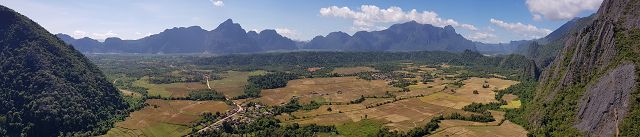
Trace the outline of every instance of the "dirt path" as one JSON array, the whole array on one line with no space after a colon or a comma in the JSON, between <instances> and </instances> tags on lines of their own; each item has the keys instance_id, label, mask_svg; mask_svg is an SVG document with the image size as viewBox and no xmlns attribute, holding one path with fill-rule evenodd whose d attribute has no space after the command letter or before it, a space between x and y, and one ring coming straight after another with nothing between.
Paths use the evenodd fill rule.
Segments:
<instances>
[{"instance_id":1,"label":"dirt path","mask_svg":"<svg viewBox=\"0 0 640 137\"><path fill-rule=\"evenodd\" d=\"M237 107L239 109L232 114L215 122L212 124L198 131L197 133L201 133L207 131L212 130L212 128L216 125L220 124L226 120L236 115L244 110L241 105L238 104L232 101ZM227 97L226 100L229 100Z\"/></svg>"},{"instance_id":2,"label":"dirt path","mask_svg":"<svg viewBox=\"0 0 640 137\"><path fill-rule=\"evenodd\" d=\"M206 80L206 82L208 89L212 89L210 86L209 77L207 76L205 76Z\"/></svg>"}]
</instances>

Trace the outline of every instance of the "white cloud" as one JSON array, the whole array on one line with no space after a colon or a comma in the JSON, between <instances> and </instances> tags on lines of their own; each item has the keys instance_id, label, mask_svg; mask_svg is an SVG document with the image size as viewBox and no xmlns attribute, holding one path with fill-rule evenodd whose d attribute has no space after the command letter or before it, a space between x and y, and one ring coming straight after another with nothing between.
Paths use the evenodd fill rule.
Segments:
<instances>
[{"instance_id":1,"label":"white cloud","mask_svg":"<svg viewBox=\"0 0 640 137\"><path fill-rule=\"evenodd\" d=\"M597 10L603 0L526 0L526 3L530 12L531 12L534 20L542 20L543 18L553 20L562 20L571 19L575 17L579 14L584 11Z\"/></svg>"},{"instance_id":2,"label":"white cloud","mask_svg":"<svg viewBox=\"0 0 640 137\"><path fill-rule=\"evenodd\" d=\"M297 32L294 30L286 28L276 28L275 31L279 34L289 38L293 38L297 36Z\"/></svg>"},{"instance_id":3,"label":"white cloud","mask_svg":"<svg viewBox=\"0 0 640 137\"><path fill-rule=\"evenodd\" d=\"M76 30L72 33L72 37L76 38L80 38L89 37L93 39L99 40L103 40L110 37L117 37L119 34L112 32L114 31L110 31L103 33L98 33L94 32L92 33L80 30Z\"/></svg>"},{"instance_id":4,"label":"white cloud","mask_svg":"<svg viewBox=\"0 0 640 137\"><path fill-rule=\"evenodd\" d=\"M213 4L214 6L219 7L223 7L224 6L224 2L220 0L210 0Z\"/></svg>"},{"instance_id":5,"label":"white cloud","mask_svg":"<svg viewBox=\"0 0 640 137\"><path fill-rule=\"evenodd\" d=\"M88 33L84 31L79 30L75 30L75 32L74 30L72 36L76 38L88 37L87 36Z\"/></svg>"},{"instance_id":6,"label":"white cloud","mask_svg":"<svg viewBox=\"0 0 640 137\"><path fill-rule=\"evenodd\" d=\"M396 23L409 21L414 20L420 23L426 24L430 24L441 27L448 25L456 27L474 31L478 30L474 25L468 24L463 24L456 21L452 19L444 19L439 17L438 14L432 11L425 11L419 12L415 9L407 11L403 11L400 7L393 6L386 9L382 9L376 6L372 5L363 5L360 7L360 11L354 11L347 7L341 7L333 6L319 9L322 16L328 16L339 17L353 20L353 25L356 30L377 30L383 27L379 26L383 23Z\"/></svg>"},{"instance_id":7,"label":"white cloud","mask_svg":"<svg viewBox=\"0 0 640 137\"><path fill-rule=\"evenodd\" d=\"M112 31L109 31L105 33L92 33L93 38L92 36L92 38L99 39L105 39L111 37L115 37L119 35L117 34Z\"/></svg>"},{"instance_id":8,"label":"white cloud","mask_svg":"<svg viewBox=\"0 0 640 137\"><path fill-rule=\"evenodd\" d=\"M471 41L476 41L490 43L498 43L497 38L498 37L494 34L489 32L475 32L467 36L464 36L468 39L473 40Z\"/></svg>"},{"instance_id":9,"label":"white cloud","mask_svg":"<svg viewBox=\"0 0 640 137\"><path fill-rule=\"evenodd\" d=\"M524 36L528 38L536 38L543 37L547 35L552 32L551 30L543 28L539 28L530 24L524 24L519 22L515 23L509 23L501 20L493 19L493 18L489 21L493 24L504 29L508 30L508 31L516 33L522 36Z\"/></svg>"}]
</instances>

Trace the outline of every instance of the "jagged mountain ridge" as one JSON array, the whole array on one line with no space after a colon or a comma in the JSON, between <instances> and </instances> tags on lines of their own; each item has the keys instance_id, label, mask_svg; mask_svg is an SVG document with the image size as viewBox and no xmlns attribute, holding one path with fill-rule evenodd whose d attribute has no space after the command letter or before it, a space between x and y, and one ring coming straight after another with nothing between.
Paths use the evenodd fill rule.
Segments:
<instances>
[{"instance_id":1,"label":"jagged mountain ridge","mask_svg":"<svg viewBox=\"0 0 640 137\"><path fill-rule=\"evenodd\" d=\"M122 40L118 38L107 38L103 43L89 38L74 39L65 34L58 34L56 35L82 52L89 53L146 53L153 54L176 53L213 53L217 54L238 53L249 53L262 52L276 50L292 50L297 49L295 41L280 35L274 30L264 30L259 33L252 31L246 32L239 24L235 23L230 18L222 23L216 28L210 31L205 30L198 26L186 27L177 27L163 31L163 32L145 37L137 40Z\"/></svg>"},{"instance_id":2,"label":"jagged mountain ridge","mask_svg":"<svg viewBox=\"0 0 640 137\"><path fill-rule=\"evenodd\" d=\"M312 39L304 48L307 49L327 50L348 51L440 51L461 52L465 50L469 50L476 51L475 45L472 41L468 40L461 35L455 32L455 29L451 26L437 27L427 24L421 24L414 21L393 25L387 29L379 31L373 31L369 32L365 31L360 31L351 36L343 32L334 32L327 35L326 37L318 36Z\"/></svg>"},{"instance_id":3,"label":"jagged mountain ridge","mask_svg":"<svg viewBox=\"0 0 640 137\"><path fill-rule=\"evenodd\" d=\"M475 44L471 41L466 39L461 35L456 33L454 28L450 26L442 28L426 24L420 24L414 21L393 25L388 29L380 31L374 31L370 32L362 31L356 33L352 36L343 32L334 32L330 33L326 36L318 36L307 42L302 42L294 41L277 33L275 30L264 30L260 32L251 31L247 32L238 24L229 19L221 24L215 30L207 31L197 26L187 27L178 27L166 30L158 34L153 35L136 40L122 40L118 38L108 38L103 42L88 38L75 39L65 34L57 34L58 37L85 53L148 53L152 54L165 53L212 53L219 54L242 53L253 53L275 51L316 50L343 51L440 51L461 52L465 50L469 50L476 51Z\"/></svg>"}]
</instances>

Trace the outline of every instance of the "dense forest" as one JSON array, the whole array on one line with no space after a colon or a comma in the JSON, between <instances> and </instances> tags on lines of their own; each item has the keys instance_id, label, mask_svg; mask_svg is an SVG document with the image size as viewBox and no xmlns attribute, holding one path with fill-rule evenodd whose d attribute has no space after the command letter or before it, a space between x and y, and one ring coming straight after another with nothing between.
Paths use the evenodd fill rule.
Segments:
<instances>
[{"instance_id":1,"label":"dense forest","mask_svg":"<svg viewBox=\"0 0 640 137\"><path fill-rule=\"evenodd\" d=\"M461 53L456 53L433 51L403 52L304 52L282 53L271 53L243 55L233 55L195 59L194 63L204 66L221 67L220 69L255 70L280 70L301 69L315 67L365 66L371 66L382 71L386 70L385 66L390 63L410 60L420 64L440 64L445 63L453 65L467 66L472 71L479 73L488 74L495 73L510 77L513 79L528 78L536 77L535 74L539 73L539 69L525 69L529 66L536 66L523 56L515 55L493 56L494 57L485 56L477 52L467 50ZM527 74L527 76L523 76L518 74ZM523 73L523 71L530 71L532 72Z\"/></svg>"},{"instance_id":2,"label":"dense forest","mask_svg":"<svg viewBox=\"0 0 640 137\"><path fill-rule=\"evenodd\" d=\"M26 17L4 6L0 6L0 54L0 111L0 136L86 136L103 134L112 127L116 117L125 115L127 106L115 87L108 82L102 72L79 52L63 42L37 24Z\"/></svg>"}]
</instances>

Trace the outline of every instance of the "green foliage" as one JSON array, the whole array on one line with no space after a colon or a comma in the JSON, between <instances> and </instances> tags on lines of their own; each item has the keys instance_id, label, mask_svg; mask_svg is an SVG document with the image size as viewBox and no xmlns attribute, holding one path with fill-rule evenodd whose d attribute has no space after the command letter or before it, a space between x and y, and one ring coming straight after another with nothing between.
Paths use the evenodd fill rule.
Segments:
<instances>
[{"instance_id":1,"label":"green foliage","mask_svg":"<svg viewBox=\"0 0 640 137\"><path fill-rule=\"evenodd\" d=\"M448 119L463 120L467 121L482 122L491 122L496 120L490 115L490 113L487 114L487 113L481 115L473 114L469 115L471 116L464 116L458 113L453 113L448 116L445 116L444 119Z\"/></svg>"},{"instance_id":2,"label":"green foliage","mask_svg":"<svg viewBox=\"0 0 640 137\"><path fill-rule=\"evenodd\" d=\"M0 6L0 46L0 105L0 116L4 117L4 122L0 123L0 130L1 136L84 136L97 135L105 132L111 127L117 116L126 114L127 105L116 89L106 79L102 72L78 51L66 44L26 17L4 6Z\"/></svg>"},{"instance_id":3,"label":"green foliage","mask_svg":"<svg viewBox=\"0 0 640 137\"><path fill-rule=\"evenodd\" d=\"M225 100L225 96L221 93L213 90L207 89L201 89L203 90L198 90L189 92L189 96L188 99L191 100L199 100L197 101L206 100Z\"/></svg>"},{"instance_id":4,"label":"green foliage","mask_svg":"<svg viewBox=\"0 0 640 137\"><path fill-rule=\"evenodd\" d=\"M261 89L258 87L252 84L247 84L249 85L245 86L244 93L245 94L237 97L235 98L239 99L250 98L255 98L260 97L260 94L262 89Z\"/></svg>"},{"instance_id":5,"label":"green foliage","mask_svg":"<svg viewBox=\"0 0 640 137\"><path fill-rule=\"evenodd\" d=\"M350 101L350 104L358 104L364 102L366 100L364 96L361 96L360 98Z\"/></svg>"},{"instance_id":6,"label":"green foliage","mask_svg":"<svg viewBox=\"0 0 640 137\"><path fill-rule=\"evenodd\" d=\"M618 58L621 60L633 62L636 66L636 78L640 78L640 57L638 49L640 46L640 29L633 29L629 30L625 33L621 30L617 30L616 36L616 45L620 46L619 50L620 52ZM627 136L631 137L636 136L640 136L640 91L637 87L640 87L640 82L635 82L639 85L636 85L636 91L631 92L631 96L629 101L630 105L629 111L627 115L623 120L622 124L620 126L621 136Z\"/></svg>"},{"instance_id":7,"label":"green foliage","mask_svg":"<svg viewBox=\"0 0 640 137\"><path fill-rule=\"evenodd\" d=\"M296 111L302 108L302 105L299 104L298 99L294 99L296 98L292 99L286 104L281 106L276 106L273 111L274 111L274 114L289 113L295 112Z\"/></svg>"},{"instance_id":8,"label":"green foliage","mask_svg":"<svg viewBox=\"0 0 640 137\"><path fill-rule=\"evenodd\" d=\"M436 78L436 77L430 74L425 74L421 75L422 80L420 81L422 82L434 82L434 80L432 79Z\"/></svg>"},{"instance_id":9,"label":"green foliage","mask_svg":"<svg viewBox=\"0 0 640 137\"><path fill-rule=\"evenodd\" d=\"M231 125L230 123L223 122L222 130L215 130L211 132L202 134L194 134L194 136L205 136L209 137L230 136L291 136L289 137L298 136L312 136L318 133L331 133L335 134L338 132L334 126L321 126L313 124L309 125L301 126L296 123L284 126L280 125L280 121L272 117L261 117L250 123L243 123Z\"/></svg>"},{"instance_id":10,"label":"green foliage","mask_svg":"<svg viewBox=\"0 0 640 137\"><path fill-rule=\"evenodd\" d=\"M405 88L411 85L416 85L417 83L417 81L415 80L399 79L400 80L393 81L388 84L391 85L395 87L401 88Z\"/></svg>"},{"instance_id":11,"label":"green foliage","mask_svg":"<svg viewBox=\"0 0 640 137\"><path fill-rule=\"evenodd\" d=\"M454 53L435 51L420 51L418 52L303 52L281 53L273 53L223 56L203 58L195 58L193 63L202 66L216 66L223 70L227 69L246 70L270 70L279 71L302 70L306 68L317 67L365 66L370 66L382 72L389 72L400 69L400 66L393 63L409 60L419 64L441 64L445 63L450 65L465 66L475 74L491 74L496 73L505 76L513 77L514 79L519 78L523 69L529 65L529 60L517 55L488 57L476 52L468 51L461 53Z\"/></svg>"},{"instance_id":12,"label":"green foliage","mask_svg":"<svg viewBox=\"0 0 640 137\"><path fill-rule=\"evenodd\" d=\"M306 104L302 105L302 109L305 110L311 110L318 109L322 104L315 101L311 101L309 104Z\"/></svg>"},{"instance_id":13,"label":"green foliage","mask_svg":"<svg viewBox=\"0 0 640 137\"><path fill-rule=\"evenodd\" d=\"M537 82L533 81L522 81L522 82L511 86L507 89L501 90L496 91L496 100L502 100L502 97L507 94L513 94L517 96L522 103L522 107L515 109L507 109L506 112L505 117L512 122L521 125L525 127L529 127L528 121L528 117L525 113L525 109L527 109L529 104L533 99L537 84ZM494 107L496 106L492 106L492 108Z\"/></svg>"},{"instance_id":14,"label":"green foliage","mask_svg":"<svg viewBox=\"0 0 640 137\"><path fill-rule=\"evenodd\" d=\"M256 88L265 89L271 89L284 87L286 86L288 81L290 80L299 79L298 75L297 75L290 73L285 73L280 72L276 73L270 73L265 75L251 76L249 78L248 82L252 85L258 87Z\"/></svg>"},{"instance_id":15,"label":"green foliage","mask_svg":"<svg viewBox=\"0 0 640 137\"><path fill-rule=\"evenodd\" d=\"M466 111L479 113L483 114L488 112L488 110L499 110L501 105L505 105L507 103L503 101L499 103L493 102L487 104L475 103L475 102L469 105L463 107L463 110Z\"/></svg>"}]
</instances>

